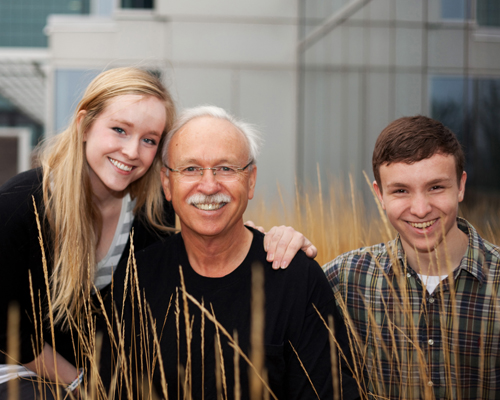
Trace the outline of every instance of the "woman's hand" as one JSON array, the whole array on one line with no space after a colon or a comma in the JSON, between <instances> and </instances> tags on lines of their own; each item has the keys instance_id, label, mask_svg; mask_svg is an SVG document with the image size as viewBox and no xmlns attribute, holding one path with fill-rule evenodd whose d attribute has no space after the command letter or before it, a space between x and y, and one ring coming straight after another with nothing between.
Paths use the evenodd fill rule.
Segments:
<instances>
[{"instance_id":1,"label":"woman's hand","mask_svg":"<svg viewBox=\"0 0 500 400\"><path fill-rule=\"evenodd\" d=\"M291 227L283 226L285 225L272 227L267 234L261 226L256 226L252 221L248 221L244 224L256 229L265 234L264 243L264 248L267 253L267 261L272 262L273 269L286 268L299 250L303 250L309 258L314 258L317 254L317 248L302 234Z\"/></svg>"},{"instance_id":2,"label":"woman's hand","mask_svg":"<svg viewBox=\"0 0 500 400\"><path fill-rule=\"evenodd\" d=\"M45 343L42 352L38 355L36 359L24 365L28 369L37 373L39 376L47 378L53 382L56 382L56 373L57 375L57 381L61 384L65 386L69 384L78 376L79 372L76 368L58 353L54 351L52 347L49 344Z\"/></svg>"}]
</instances>

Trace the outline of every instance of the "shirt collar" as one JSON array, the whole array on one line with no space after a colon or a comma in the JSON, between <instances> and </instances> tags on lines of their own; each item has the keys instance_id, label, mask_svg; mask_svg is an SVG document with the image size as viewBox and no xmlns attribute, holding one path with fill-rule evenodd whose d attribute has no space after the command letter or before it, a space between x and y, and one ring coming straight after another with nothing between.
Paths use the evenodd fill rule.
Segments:
<instances>
[{"instance_id":1,"label":"shirt collar","mask_svg":"<svg viewBox=\"0 0 500 400\"><path fill-rule=\"evenodd\" d=\"M486 265L485 260L485 250L483 240L478 234L476 230L469 222L462 218L457 218L458 228L468 235L469 241L467 251L462 260L458 269L461 269L467 271L479 280L482 285L486 281L486 274L484 270ZM457 271L457 277L459 271Z\"/></svg>"}]
</instances>

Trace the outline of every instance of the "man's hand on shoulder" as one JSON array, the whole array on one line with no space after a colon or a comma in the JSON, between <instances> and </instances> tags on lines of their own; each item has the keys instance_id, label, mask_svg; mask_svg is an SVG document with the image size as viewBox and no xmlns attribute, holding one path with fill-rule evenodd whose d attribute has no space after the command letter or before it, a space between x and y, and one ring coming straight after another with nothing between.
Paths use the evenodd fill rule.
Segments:
<instances>
[{"instance_id":1,"label":"man's hand on shoulder","mask_svg":"<svg viewBox=\"0 0 500 400\"><path fill-rule=\"evenodd\" d=\"M267 253L267 261L273 263L273 269L287 268L291 261L299 250L303 250L309 258L314 258L317 254L317 249L303 234L290 227L282 225L273 227L266 233L262 226L256 226L252 221L248 221L244 224L265 233L264 244L264 248Z\"/></svg>"}]
</instances>

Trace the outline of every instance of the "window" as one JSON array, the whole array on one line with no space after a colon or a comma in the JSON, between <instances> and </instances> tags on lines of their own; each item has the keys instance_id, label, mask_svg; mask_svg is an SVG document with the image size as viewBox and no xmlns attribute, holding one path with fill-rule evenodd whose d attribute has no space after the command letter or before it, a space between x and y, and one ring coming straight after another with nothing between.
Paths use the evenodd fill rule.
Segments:
<instances>
[{"instance_id":1,"label":"window","mask_svg":"<svg viewBox=\"0 0 500 400\"><path fill-rule=\"evenodd\" d=\"M153 9L153 0L121 0L121 7L127 9Z\"/></svg>"},{"instance_id":2,"label":"window","mask_svg":"<svg viewBox=\"0 0 500 400\"><path fill-rule=\"evenodd\" d=\"M476 13L477 24L481 26L488 27L500 27L500 1L496 0L477 0Z\"/></svg>"},{"instance_id":3,"label":"window","mask_svg":"<svg viewBox=\"0 0 500 400\"><path fill-rule=\"evenodd\" d=\"M485 27L500 27L500 0L441 0L441 17L446 20L469 20L475 18L478 26Z\"/></svg>"},{"instance_id":4,"label":"window","mask_svg":"<svg viewBox=\"0 0 500 400\"><path fill-rule=\"evenodd\" d=\"M470 19L472 9L471 0L441 0L441 16L443 19L460 20Z\"/></svg>"},{"instance_id":5,"label":"window","mask_svg":"<svg viewBox=\"0 0 500 400\"><path fill-rule=\"evenodd\" d=\"M17 174L30 168L31 138L31 131L27 128L12 128L0 127L0 185L1 185Z\"/></svg>"},{"instance_id":6,"label":"window","mask_svg":"<svg viewBox=\"0 0 500 400\"><path fill-rule=\"evenodd\" d=\"M466 169L468 174L467 187L484 192L495 192L500 194L500 112L500 78L478 78L448 77L438 76L431 80L431 116L440 121L452 130L463 144L466 155Z\"/></svg>"},{"instance_id":7,"label":"window","mask_svg":"<svg viewBox=\"0 0 500 400\"><path fill-rule=\"evenodd\" d=\"M42 32L47 22L47 16L51 14L88 14L90 0L53 0L49 1L33 0L22 0L8 1L0 0L0 46L25 47L47 47L47 36Z\"/></svg>"},{"instance_id":8,"label":"window","mask_svg":"<svg viewBox=\"0 0 500 400\"><path fill-rule=\"evenodd\" d=\"M86 88L95 77L99 74L100 70L58 69L55 72L54 96L55 100L54 105L54 124L55 132L60 132L65 129L69 124L74 111Z\"/></svg>"}]
</instances>

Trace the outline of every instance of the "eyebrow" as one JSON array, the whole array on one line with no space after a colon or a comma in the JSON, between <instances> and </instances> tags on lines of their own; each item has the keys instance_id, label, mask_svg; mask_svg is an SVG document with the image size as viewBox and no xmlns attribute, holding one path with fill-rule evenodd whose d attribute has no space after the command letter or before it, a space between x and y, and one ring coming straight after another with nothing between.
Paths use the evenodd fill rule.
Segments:
<instances>
[{"instance_id":1,"label":"eyebrow","mask_svg":"<svg viewBox=\"0 0 500 400\"><path fill-rule=\"evenodd\" d=\"M450 178L438 178L433 180L432 180L427 183L428 185L432 185L445 182L450 182L454 180Z\"/></svg>"},{"instance_id":2,"label":"eyebrow","mask_svg":"<svg viewBox=\"0 0 500 400\"><path fill-rule=\"evenodd\" d=\"M194 164L198 164L201 162L198 160L193 158L189 158L191 159L183 160L181 158L181 165ZM226 159L222 159L215 162L215 165L224 164L229 164L233 165L233 163Z\"/></svg>"},{"instance_id":3,"label":"eyebrow","mask_svg":"<svg viewBox=\"0 0 500 400\"><path fill-rule=\"evenodd\" d=\"M453 180L452 179L442 177L444 178L437 178L430 181L426 182L425 183L426 186L430 186L446 182L450 182ZM391 188L395 187L400 188L407 188L409 185L405 183L399 182L395 182L387 184L387 188Z\"/></svg>"},{"instance_id":4,"label":"eyebrow","mask_svg":"<svg viewBox=\"0 0 500 400\"><path fill-rule=\"evenodd\" d=\"M130 127L132 127L135 125L131 122L126 120L121 119L117 119L111 118L111 121L117 123L126 125Z\"/></svg>"},{"instance_id":5,"label":"eyebrow","mask_svg":"<svg viewBox=\"0 0 500 400\"><path fill-rule=\"evenodd\" d=\"M131 122L126 120L120 119L111 118L111 120L112 122L125 125L129 127L134 127L135 125ZM156 136L161 137L161 132L159 133L155 131L151 131L147 133L149 134L156 135Z\"/></svg>"}]
</instances>

